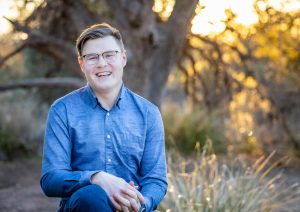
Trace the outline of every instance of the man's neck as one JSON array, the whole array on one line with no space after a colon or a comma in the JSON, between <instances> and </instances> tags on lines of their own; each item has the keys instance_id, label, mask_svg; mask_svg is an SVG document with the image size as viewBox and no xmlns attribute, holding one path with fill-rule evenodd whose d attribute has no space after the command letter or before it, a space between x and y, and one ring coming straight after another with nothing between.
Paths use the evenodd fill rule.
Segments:
<instances>
[{"instance_id":1,"label":"man's neck","mask_svg":"<svg viewBox=\"0 0 300 212\"><path fill-rule=\"evenodd\" d=\"M103 108L109 111L114 105L116 102L120 92L122 85L122 84L117 88L107 91L99 92L95 91L95 95L96 95L98 100Z\"/></svg>"}]
</instances>

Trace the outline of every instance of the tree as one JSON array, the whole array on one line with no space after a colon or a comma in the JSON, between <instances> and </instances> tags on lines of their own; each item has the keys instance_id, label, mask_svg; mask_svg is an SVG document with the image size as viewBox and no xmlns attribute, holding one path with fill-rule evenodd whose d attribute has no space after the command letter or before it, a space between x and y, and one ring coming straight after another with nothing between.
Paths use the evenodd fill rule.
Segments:
<instances>
[{"instance_id":1,"label":"tree","mask_svg":"<svg viewBox=\"0 0 300 212\"><path fill-rule=\"evenodd\" d=\"M128 62L124 76L126 84L132 89L149 99L157 105L161 104L163 91L169 74L181 52L193 17L198 0L175 1L171 15L165 20L152 10L154 1L142 0L131 0L97 1L81 0L77 1L67 0L43 0L32 12L28 17L23 20L9 20L13 25L16 32L22 32L28 35L27 39L20 42L19 47L0 59L0 65L15 54L29 47L54 59L57 68L45 72L47 77L52 76L56 76L59 71L63 69L72 70L72 75L81 77L77 60L77 54L75 48L74 41L83 29L92 24L105 21L118 28L122 33L128 57ZM157 1L163 4L167 4L174 1ZM31 1L24 1L24 7Z\"/></svg>"},{"instance_id":2,"label":"tree","mask_svg":"<svg viewBox=\"0 0 300 212\"><path fill-rule=\"evenodd\" d=\"M291 145L300 155L300 136L299 132L300 104L300 79L299 64L300 60L299 47L299 17L300 11L289 12L277 10L271 6L267 0L257 0L254 5L259 22L250 27L245 27L235 22L236 15L231 10L226 10L227 18L224 22L226 27L224 31L217 35L204 36L198 35L191 35L186 41L183 57L179 58L178 67L184 77L185 90L195 105L202 105L211 111L222 108L229 110L231 101L242 93L246 93L250 100L246 103L252 114L255 123L254 130L261 142L262 149L272 151L271 141L277 147L287 147ZM232 110L231 115L238 112ZM245 129L252 129L249 125Z\"/></svg>"}]
</instances>

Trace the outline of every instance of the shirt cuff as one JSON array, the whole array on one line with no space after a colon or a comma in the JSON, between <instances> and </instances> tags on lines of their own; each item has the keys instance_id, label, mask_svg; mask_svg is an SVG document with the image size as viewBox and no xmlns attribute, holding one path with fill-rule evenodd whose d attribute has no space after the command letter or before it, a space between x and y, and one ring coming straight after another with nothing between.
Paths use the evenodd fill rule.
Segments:
<instances>
[{"instance_id":1,"label":"shirt cuff","mask_svg":"<svg viewBox=\"0 0 300 212\"><path fill-rule=\"evenodd\" d=\"M90 185L91 183L91 176L96 173L101 171L84 171L81 176L80 181L79 179L79 184L82 186Z\"/></svg>"},{"instance_id":2,"label":"shirt cuff","mask_svg":"<svg viewBox=\"0 0 300 212\"><path fill-rule=\"evenodd\" d=\"M146 210L146 212L148 212L152 211L152 203L151 199L150 199L146 197L144 197L145 202L144 200L145 203L144 203Z\"/></svg>"}]
</instances>

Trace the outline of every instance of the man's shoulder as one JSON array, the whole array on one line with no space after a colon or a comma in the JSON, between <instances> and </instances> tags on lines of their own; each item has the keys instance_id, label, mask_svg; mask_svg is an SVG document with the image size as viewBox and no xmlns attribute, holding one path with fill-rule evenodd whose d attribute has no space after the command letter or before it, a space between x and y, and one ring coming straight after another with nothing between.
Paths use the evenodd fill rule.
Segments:
<instances>
[{"instance_id":1,"label":"man's shoulder","mask_svg":"<svg viewBox=\"0 0 300 212\"><path fill-rule=\"evenodd\" d=\"M81 88L74 90L59 98L53 102L52 107L57 108L64 106L70 106L74 104L77 104L80 99L81 94L86 91L86 87L81 87Z\"/></svg>"},{"instance_id":2,"label":"man's shoulder","mask_svg":"<svg viewBox=\"0 0 300 212\"><path fill-rule=\"evenodd\" d=\"M126 93L127 97L133 101L134 101L134 103L141 107L145 108L152 110L157 110L158 108L157 106L150 101L144 97L138 94L126 87Z\"/></svg>"}]
</instances>

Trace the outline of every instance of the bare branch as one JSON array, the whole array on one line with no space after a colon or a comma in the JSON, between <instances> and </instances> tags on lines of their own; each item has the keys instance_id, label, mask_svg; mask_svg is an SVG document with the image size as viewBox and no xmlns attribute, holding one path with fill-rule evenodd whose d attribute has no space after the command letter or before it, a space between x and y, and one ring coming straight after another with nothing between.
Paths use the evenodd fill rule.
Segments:
<instances>
[{"instance_id":1,"label":"bare branch","mask_svg":"<svg viewBox=\"0 0 300 212\"><path fill-rule=\"evenodd\" d=\"M56 37L50 36L38 30L29 28L29 27L23 25L16 21L14 21L6 17L3 17L12 24L17 31L20 31L28 34L29 39L29 45L35 46L33 45L40 45L52 47L54 47L49 50L53 53L53 56L55 56L60 59L65 59L65 57L72 55L76 57L77 54L75 49L74 46L63 40L59 39ZM65 53L67 52L68 54Z\"/></svg>"},{"instance_id":2,"label":"bare branch","mask_svg":"<svg viewBox=\"0 0 300 212\"><path fill-rule=\"evenodd\" d=\"M7 82L9 83L0 84L0 91L4 91L21 88L25 89L29 89L35 87L57 87L57 86L61 87L65 87L78 88L84 86L85 82L82 80L77 78L65 77L58 77L56 78L40 78L25 80L15 81Z\"/></svg>"},{"instance_id":3,"label":"bare branch","mask_svg":"<svg viewBox=\"0 0 300 212\"><path fill-rule=\"evenodd\" d=\"M23 50L28 44L25 42L23 43L18 47L11 52L4 56L5 57L0 57L0 67L4 64L6 60L7 60L11 57Z\"/></svg>"},{"instance_id":4,"label":"bare branch","mask_svg":"<svg viewBox=\"0 0 300 212\"><path fill-rule=\"evenodd\" d=\"M79 70L79 67L77 63L76 64L77 58L77 53L75 47L68 41L63 40L56 37L45 34L38 30L29 28L29 27L23 25L16 21L11 20L5 17L14 27L17 31L20 31L25 33L28 34L28 38L26 41L28 46L32 47L37 50L41 52L45 53L59 60L59 61L63 61L67 63L72 70Z\"/></svg>"}]
</instances>

